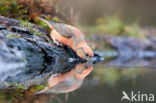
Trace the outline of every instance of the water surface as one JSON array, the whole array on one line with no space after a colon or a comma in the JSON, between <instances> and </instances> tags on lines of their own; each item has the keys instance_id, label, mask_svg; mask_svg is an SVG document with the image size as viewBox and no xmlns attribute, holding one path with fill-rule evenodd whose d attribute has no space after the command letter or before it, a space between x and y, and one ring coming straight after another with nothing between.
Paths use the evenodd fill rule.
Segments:
<instances>
[{"instance_id":1,"label":"water surface","mask_svg":"<svg viewBox=\"0 0 156 103\"><path fill-rule=\"evenodd\" d=\"M151 67L150 66L138 65L140 66L135 65L125 66L124 64L121 68L121 66L114 65L110 62L112 61L100 61L102 62L96 64L86 63L78 64L74 66L71 70L62 74L51 74L46 76L45 79L41 80L37 80L37 79L25 81L25 83L29 83L30 88L23 90L23 88L19 89L14 88L10 89L1 89L0 94L0 103L121 103L121 99L123 95L122 92L125 91L128 95L132 90L136 93L147 93L147 94L151 93L156 94L156 88L155 90L156 85L155 81L156 75L155 76L156 71L153 65L151 69ZM129 102L126 100L124 100L124 103ZM37 86L33 86L36 82Z\"/></svg>"}]
</instances>

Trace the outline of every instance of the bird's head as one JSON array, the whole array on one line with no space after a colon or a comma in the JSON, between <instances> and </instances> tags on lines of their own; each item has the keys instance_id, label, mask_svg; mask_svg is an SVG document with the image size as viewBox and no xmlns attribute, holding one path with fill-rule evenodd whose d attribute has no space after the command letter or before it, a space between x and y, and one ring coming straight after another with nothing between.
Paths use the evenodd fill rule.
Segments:
<instances>
[{"instance_id":1,"label":"bird's head","mask_svg":"<svg viewBox=\"0 0 156 103\"><path fill-rule=\"evenodd\" d=\"M92 50L87 44L86 42L82 42L78 44L77 47L76 51L77 55L81 58L86 59L90 58L94 56L94 54Z\"/></svg>"}]
</instances>

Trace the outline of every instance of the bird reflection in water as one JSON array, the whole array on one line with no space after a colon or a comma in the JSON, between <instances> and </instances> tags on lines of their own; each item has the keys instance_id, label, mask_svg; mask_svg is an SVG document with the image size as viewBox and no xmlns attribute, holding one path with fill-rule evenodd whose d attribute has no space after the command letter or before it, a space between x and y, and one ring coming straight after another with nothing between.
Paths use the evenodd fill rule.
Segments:
<instances>
[{"instance_id":1,"label":"bird reflection in water","mask_svg":"<svg viewBox=\"0 0 156 103\"><path fill-rule=\"evenodd\" d=\"M36 94L40 94L55 93L66 93L71 92L77 89L82 85L83 81L87 75L89 75L93 69L93 67L92 63L81 63L83 64L78 64L75 66L76 67L72 69L68 72L61 74L53 74L49 77L48 82L46 88L36 93Z\"/></svg>"}]
</instances>

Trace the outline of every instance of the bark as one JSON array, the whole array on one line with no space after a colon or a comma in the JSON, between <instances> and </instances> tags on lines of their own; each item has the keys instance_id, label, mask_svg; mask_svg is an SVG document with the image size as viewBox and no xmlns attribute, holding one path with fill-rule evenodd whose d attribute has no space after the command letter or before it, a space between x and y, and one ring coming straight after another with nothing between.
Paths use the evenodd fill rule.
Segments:
<instances>
[{"instance_id":1,"label":"bark","mask_svg":"<svg viewBox=\"0 0 156 103\"><path fill-rule=\"evenodd\" d=\"M70 63L68 58L77 58L75 59L82 62L82 60L69 48L65 46L58 46L55 44L49 39L47 31L41 27L34 24L28 23L29 22L20 21L13 19L1 16L0 17L0 82L8 81L11 82L20 82L25 80L42 74L46 75L46 73L54 73L58 72L61 73L65 72L69 70L74 66L76 61L73 62L75 63Z\"/></svg>"}]
</instances>

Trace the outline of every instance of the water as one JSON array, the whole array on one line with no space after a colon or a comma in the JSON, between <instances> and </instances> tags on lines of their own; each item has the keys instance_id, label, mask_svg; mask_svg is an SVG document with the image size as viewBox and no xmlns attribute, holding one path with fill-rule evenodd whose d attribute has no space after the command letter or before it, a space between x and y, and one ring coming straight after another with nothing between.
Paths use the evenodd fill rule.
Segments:
<instances>
[{"instance_id":1,"label":"water","mask_svg":"<svg viewBox=\"0 0 156 103\"><path fill-rule=\"evenodd\" d=\"M33 79L24 81L23 84L30 84L26 86L31 87L25 90L22 89L27 87L18 86L19 89L14 88L10 89L1 89L0 92L0 103L121 103L121 99L123 95L122 92L124 91L129 95L132 91L136 93L151 94L149 93L156 94L156 84L154 78L156 78L156 74L155 76L156 71L155 69L150 67L151 65L139 67L139 69L136 65L134 66L132 65L128 67L124 66L121 67L116 65L112 65L111 63L114 59L111 60L107 61L109 60L102 61L96 64L88 63L77 64L73 69L63 74L54 74L43 76L42 75L42 79L38 77L38 78ZM128 103L128 101L127 100L123 100L124 103ZM36 86L32 84L36 84L38 86Z\"/></svg>"}]
</instances>

